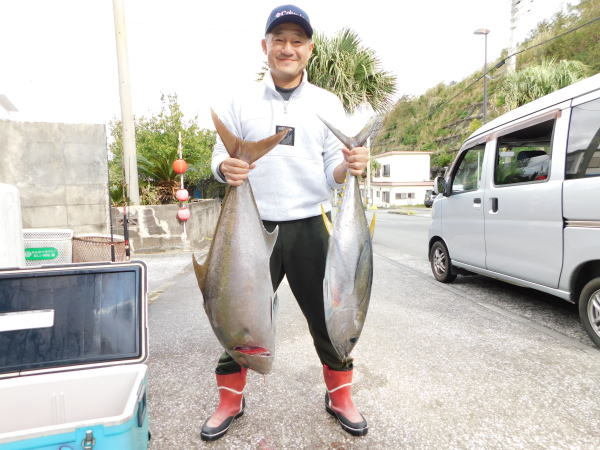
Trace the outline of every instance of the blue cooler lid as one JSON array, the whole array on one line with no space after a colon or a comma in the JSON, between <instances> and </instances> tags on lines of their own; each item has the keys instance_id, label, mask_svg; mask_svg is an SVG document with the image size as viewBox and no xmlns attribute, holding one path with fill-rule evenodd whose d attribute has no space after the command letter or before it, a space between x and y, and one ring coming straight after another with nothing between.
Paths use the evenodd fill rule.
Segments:
<instances>
[{"instance_id":1,"label":"blue cooler lid","mask_svg":"<svg viewBox=\"0 0 600 450\"><path fill-rule=\"evenodd\" d=\"M147 358L147 324L146 267L143 262L134 261L126 263L91 263L21 269L0 272L0 378L75 369L141 362Z\"/></svg>"}]
</instances>

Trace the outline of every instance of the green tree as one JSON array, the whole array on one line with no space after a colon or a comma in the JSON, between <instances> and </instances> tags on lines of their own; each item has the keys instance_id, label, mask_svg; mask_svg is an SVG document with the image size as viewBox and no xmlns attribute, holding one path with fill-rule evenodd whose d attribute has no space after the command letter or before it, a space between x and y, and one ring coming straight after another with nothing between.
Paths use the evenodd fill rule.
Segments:
<instances>
[{"instance_id":1,"label":"green tree","mask_svg":"<svg viewBox=\"0 0 600 450\"><path fill-rule=\"evenodd\" d=\"M369 104L375 112L386 111L390 105L391 95L396 91L396 80L395 76L381 69L379 60L373 50L362 46L358 35L350 29L344 29L331 38L318 33L313 36L315 47L307 68L308 78L312 83L336 94L341 100L347 112L354 112L360 105Z\"/></svg>"},{"instance_id":2,"label":"green tree","mask_svg":"<svg viewBox=\"0 0 600 450\"><path fill-rule=\"evenodd\" d=\"M572 61L562 60L558 62L551 60L547 60L538 65L528 67L522 70L509 75L505 79L499 90L499 95L504 98L505 104L509 109L513 109L571 84L586 77L589 72L589 68L580 61Z\"/></svg>"},{"instance_id":3,"label":"green tree","mask_svg":"<svg viewBox=\"0 0 600 450\"><path fill-rule=\"evenodd\" d=\"M172 169L172 162L178 158L178 137L181 132L183 157L190 166L184 177L185 186L190 190L199 185L206 191L211 191L212 186L210 164L212 148L215 142L215 132L199 128L195 121L185 121L175 95L162 95L161 100L162 105L160 114L147 118L143 117L136 121L136 143L138 163L138 172L142 204L163 203L176 203L173 195L179 184L179 177ZM113 140L110 149L113 156L109 164L111 199L116 203L125 202L123 184L121 122L111 122L110 129Z\"/></svg>"}]
</instances>

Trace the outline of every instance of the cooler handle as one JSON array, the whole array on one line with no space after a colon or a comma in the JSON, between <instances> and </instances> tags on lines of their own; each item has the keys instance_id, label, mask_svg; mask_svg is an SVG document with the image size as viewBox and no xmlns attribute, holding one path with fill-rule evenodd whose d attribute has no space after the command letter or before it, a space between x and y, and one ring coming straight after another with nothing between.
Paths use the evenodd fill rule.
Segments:
<instances>
[{"instance_id":1,"label":"cooler handle","mask_svg":"<svg viewBox=\"0 0 600 450\"><path fill-rule=\"evenodd\" d=\"M54 310L50 309L46 309L42 310L29 310L4 313L0 313L0 332L23 330L53 327L54 325Z\"/></svg>"}]
</instances>

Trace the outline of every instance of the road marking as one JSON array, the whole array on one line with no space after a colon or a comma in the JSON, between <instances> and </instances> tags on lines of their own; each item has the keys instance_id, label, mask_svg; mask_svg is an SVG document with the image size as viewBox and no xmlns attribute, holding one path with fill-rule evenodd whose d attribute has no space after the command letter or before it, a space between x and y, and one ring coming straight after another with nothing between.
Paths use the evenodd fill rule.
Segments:
<instances>
[{"instance_id":1,"label":"road marking","mask_svg":"<svg viewBox=\"0 0 600 450\"><path fill-rule=\"evenodd\" d=\"M374 252L374 255L383 259L392 264L410 272L438 289L446 290L461 300L472 304L480 308L489 314L492 313L492 316L498 314L524 325L528 326L542 333L552 337L565 344L573 345L579 350L591 355L598 356L598 350L593 344L587 345L574 338L546 326L540 324L513 312L497 306L484 303L468 298L473 294L456 287L441 283L436 280L430 275L426 275L419 271L407 265L386 256Z\"/></svg>"}]
</instances>

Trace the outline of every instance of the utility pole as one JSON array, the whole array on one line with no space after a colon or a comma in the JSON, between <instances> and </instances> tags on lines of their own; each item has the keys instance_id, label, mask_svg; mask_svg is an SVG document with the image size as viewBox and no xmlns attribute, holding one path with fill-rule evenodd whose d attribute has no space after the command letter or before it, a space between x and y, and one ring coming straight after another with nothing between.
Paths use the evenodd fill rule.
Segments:
<instances>
[{"instance_id":1,"label":"utility pole","mask_svg":"<svg viewBox=\"0 0 600 450\"><path fill-rule=\"evenodd\" d=\"M485 40L484 41L484 55L483 78L483 103L482 110L483 122L485 123L487 115L487 105L488 101L487 84L488 75L486 74L487 70L487 37L491 30L483 28L481 28L474 31L474 34L479 35L484 35Z\"/></svg>"},{"instance_id":2,"label":"utility pole","mask_svg":"<svg viewBox=\"0 0 600 450\"><path fill-rule=\"evenodd\" d=\"M127 46L124 15L123 0L113 0L113 7L118 66L120 100L121 106L122 137L123 153L123 162L127 192L127 196L130 204L139 205L139 193L136 150L135 135L135 129L132 106L129 76Z\"/></svg>"},{"instance_id":3,"label":"utility pole","mask_svg":"<svg viewBox=\"0 0 600 450\"><path fill-rule=\"evenodd\" d=\"M509 54L514 54L517 50L516 35L517 21L518 17L519 5L522 0L511 0L511 8L510 31ZM514 73L516 70L516 56L508 58L507 65L507 73Z\"/></svg>"}]
</instances>

